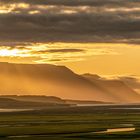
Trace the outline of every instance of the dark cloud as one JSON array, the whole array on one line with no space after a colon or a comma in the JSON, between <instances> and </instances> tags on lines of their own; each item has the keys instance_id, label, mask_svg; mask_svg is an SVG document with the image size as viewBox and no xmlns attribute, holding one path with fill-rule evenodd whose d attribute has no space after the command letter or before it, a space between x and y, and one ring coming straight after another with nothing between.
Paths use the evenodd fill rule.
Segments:
<instances>
[{"instance_id":1,"label":"dark cloud","mask_svg":"<svg viewBox=\"0 0 140 140\"><path fill-rule=\"evenodd\" d=\"M12 12L5 14L0 14L0 42L60 42L107 42L130 43L139 44L140 32L140 11L139 7L140 3L138 0L113 0L115 1L109 0L70 0L72 1L64 0L37 0L39 1L31 0L0 0L1 3L2 1L5 5L11 3L27 3L31 6L27 8L19 7L12 10L18 11L20 13ZM34 5L54 5L54 7L47 8L47 7L42 8L38 7L34 7ZM37 14L31 14L28 12L32 12L36 10ZM123 7L123 9L118 9L119 7ZM87 6L85 10L83 6ZM83 7L76 7L77 6L81 6ZM110 11L113 9L115 11ZM133 8L137 7L137 9Z\"/></svg>"},{"instance_id":2,"label":"dark cloud","mask_svg":"<svg viewBox=\"0 0 140 140\"><path fill-rule=\"evenodd\" d=\"M67 61L67 59L50 59L46 61L55 62Z\"/></svg>"},{"instance_id":3,"label":"dark cloud","mask_svg":"<svg viewBox=\"0 0 140 140\"><path fill-rule=\"evenodd\" d=\"M67 53L74 52L72 53L77 52L82 52L86 50L78 49L47 49L49 50L45 50L39 51L38 52L36 51L35 53Z\"/></svg>"},{"instance_id":4,"label":"dark cloud","mask_svg":"<svg viewBox=\"0 0 140 140\"><path fill-rule=\"evenodd\" d=\"M132 7L135 4L139 4L139 1L137 0L0 0L0 2L5 3L27 3L32 5L36 4L37 5L58 5L73 6L98 6L98 7L103 6L109 5L112 6L112 5L115 6L123 6L123 5Z\"/></svg>"}]
</instances>

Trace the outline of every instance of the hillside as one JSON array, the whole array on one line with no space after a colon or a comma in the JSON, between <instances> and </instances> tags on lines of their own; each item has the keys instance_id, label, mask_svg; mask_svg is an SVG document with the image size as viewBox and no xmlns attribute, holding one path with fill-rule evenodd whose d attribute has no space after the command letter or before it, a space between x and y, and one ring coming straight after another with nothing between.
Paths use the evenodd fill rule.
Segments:
<instances>
[{"instance_id":1,"label":"hillside","mask_svg":"<svg viewBox=\"0 0 140 140\"><path fill-rule=\"evenodd\" d=\"M115 82L97 80L88 76L79 75L71 71L71 70L64 66L59 66L47 64L16 64L4 63L0 63L0 94L3 95L41 95L54 96L59 97L64 99L81 100L89 100L107 102L139 102L140 100L140 95L139 95L133 90L122 82L115 81Z\"/></svg>"},{"instance_id":2,"label":"hillside","mask_svg":"<svg viewBox=\"0 0 140 140\"><path fill-rule=\"evenodd\" d=\"M66 104L49 102L45 101L47 102L43 102L27 101L23 100L13 99L12 98L7 96L8 97L0 97L0 109L41 109L56 107L64 107L69 106L69 105L65 103Z\"/></svg>"},{"instance_id":3,"label":"hillside","mask_svg":"<svg viewBox=\"0 0 140 140\"><path fill-rule=\"evenodd\" d=\"M114 96L114 98L119 98L121 102L124 102L125 99L125 102L135 101L140 102L139 96L140 96L139 94L135 92L135 91L122 81L118 79L105 79L99 76L90 74L85 74L82 76L86 78L95 84L100 85L101 88L107 91L108 91L109 94Z\"/></svg>"}]
</instances>

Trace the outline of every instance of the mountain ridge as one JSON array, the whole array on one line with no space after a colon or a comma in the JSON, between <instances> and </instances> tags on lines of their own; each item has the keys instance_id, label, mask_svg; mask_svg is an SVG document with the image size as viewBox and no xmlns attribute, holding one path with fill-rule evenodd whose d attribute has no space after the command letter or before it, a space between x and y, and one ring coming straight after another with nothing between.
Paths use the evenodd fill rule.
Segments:
<instances>
[{"instance_id":1,"label":"mountain ridge","mask_svg":"<svg viewBox=\"0 0 140 140\"><path fill-rule=\"evenodd\" d=\"M125 102L138 102L140 101L140 97L134 90L127 86L121 83L121 88L119 90L123 90L124 97L116 92L115 92L119 86L119 83L114 82L114 85L110 86L110 90L108 85L113 83L108 83L108 81L101 81L101 80L100 76L95 75L93 76L97 78L90 77L90 78L85 75L78 75L68 68L64 66L60 66L48 64L24 64L4 63L0 63L0 83L1 85L0 90L0 94L3 95L7 94L8 95L14 95L12 94L21 95L50 95L67 99L82 100L91 100L106 102L114 102L118 103ZM130 95L132 99L129 97ZM125 92L127 91L128 93Z\"/></svg>"}]
</instances>

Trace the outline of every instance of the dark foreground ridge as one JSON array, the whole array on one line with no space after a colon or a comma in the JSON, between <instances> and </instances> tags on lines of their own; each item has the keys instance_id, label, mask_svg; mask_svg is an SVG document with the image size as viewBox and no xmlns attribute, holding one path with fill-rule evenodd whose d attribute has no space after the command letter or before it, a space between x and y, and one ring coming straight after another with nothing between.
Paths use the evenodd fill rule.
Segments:
<instances>
[{"instance_id":1,"label":"dark foreground ridge","mask_svg":"<svg viewBox=\"0 0 140 140\"><path fill-rule=\"evenodd\" d=\"M58 97L52 96L36 96L30 95L32 96L25 95L27 96L22 95L24 96L11 95L8 95L4 96L0 96L0 109L42 109L51 108L68 107L80 105L101 104L108 104L107 102L95 101L88 101L72 100L68 100L62 99Z\"/></svg>"}]
</instances>

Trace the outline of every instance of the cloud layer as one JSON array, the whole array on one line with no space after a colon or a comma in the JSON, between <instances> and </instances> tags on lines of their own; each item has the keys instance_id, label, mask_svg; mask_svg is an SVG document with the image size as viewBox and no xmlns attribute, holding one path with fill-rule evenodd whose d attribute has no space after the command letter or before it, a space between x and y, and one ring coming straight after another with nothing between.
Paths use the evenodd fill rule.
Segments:
<instances>
[{"instance_id":1,"label":"cloud layer","mask_svg":"<svg viewBox=\"0 0 140 140\"><path fill-rule=\"evenodd\" d=\"M126 44L132 48L134 48L134 44L139 48L140 40L140 2L137 0L0 0L0 61L21 62L25 63L28 62L47 63L72 62L79 61L87 59L89 60L95 56L112 55L117 55L123 53L127 53L124 49L128 50L124 44ZM127 55L131 56L131 53ZM97 44L101 43L102 45ZM24 60L20 59L24 58Z\"/></svg>"},{"instance_id":2,"label":"cloud layer","mask_svg":"<svg viewBox=\"0 0 140 140\"><path fill-rule=\"evenodd\" d=\"M31 0L0 0L0 42L11 42L9 41L18 42L109 42L130 43L139 44L140 42L140 2L137 0L101 0L70 0L72 1L64 0L37 0L39 1Z\"/></svg>"}]
</instances>

